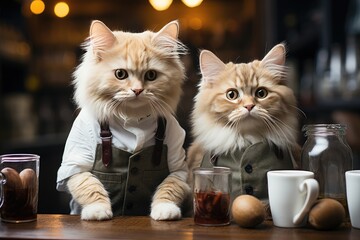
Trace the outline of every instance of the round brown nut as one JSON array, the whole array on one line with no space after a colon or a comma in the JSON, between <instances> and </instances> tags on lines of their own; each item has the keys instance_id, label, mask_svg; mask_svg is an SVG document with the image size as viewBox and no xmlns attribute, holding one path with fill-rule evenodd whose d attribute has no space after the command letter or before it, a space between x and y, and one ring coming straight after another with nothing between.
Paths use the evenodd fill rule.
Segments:
<instances>
[{"instance_id":1,"label":"round brown nut","mask_svg":"<svg viewBox=\"0 0 360 240\"><path fill-rule=\"evenodd\" d=\"M22 181L23 188L27 188L31 189L32 188L36 188L37 184L37 177L35 171L29 168L26 168L20 172L19 176L21 179L21 183Z\"/></svg>"},{"instance_id":2,"label":"round brown nut","mask_svg":"<svg viewBox=\"0 0 360 240\"><path fill-rule=\"evenodd\" d=\"M325 198L317 201L310 210L309 215L308 221L310 225L316 229L323 230L328 230L333 229L341 225L345 218L345 210L342 204L334 199Z\"/></svg>"},{"instance_id":3,"label":"round brown nut","mask_svg":"<svg viewBox=\"0 0 360 240\"><path fill-rule=\"evenodd\" d=\"M5 175L6 181L6 182L4 186L7 189L21 189L22 187L22 182L20 177L18 173L15 169L8 167L4 168L0 171Z\"/></svg>"},{"instance_id":4,"label":"round brown nut","mask_svg":"<svg viewBox=\"0 0 360 240\"><path fill-rule=\"evenodd\" d=\"M233 202L232 207L231 212L232 210L232 215L234 220L239 226L247 228L251 228L256 226L263 222L265 218L266 214L265 209L261 201L255 197L250 195L239 195Z\"/></svg>"},{"instance_id":5,"label":"round brown nut","mask_svg":"<svg viewBox=\"0 0 360 240\"><path fill-rule=\"evenodd\" d=\"M23 193L25 194L23 197L25 201L25 203L31 207L34 207L36 203L37 197L37 188L38 190L37 177L35 171L29 168L25 168L27 169L22 170L19 175L21 179L23 187L25 192Z\"/></svg>"}]
</instances>

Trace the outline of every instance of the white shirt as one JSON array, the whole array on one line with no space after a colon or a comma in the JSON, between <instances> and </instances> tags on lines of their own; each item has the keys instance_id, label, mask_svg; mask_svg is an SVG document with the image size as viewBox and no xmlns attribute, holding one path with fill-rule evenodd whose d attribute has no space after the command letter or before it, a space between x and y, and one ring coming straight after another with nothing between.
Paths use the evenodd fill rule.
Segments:
<instances>
[{"instance_id":1,"label":"white shirt","mask_svg":"<svg viewBox=\"0 0 360 240\"><path fill-rule=\"evenodd\" d=\"M73 175L82 172L91 171L94 163L97 144L101 144L100 131L100 126L97 120L86 109L82 109L74 122L65 146L62 163L58 171L57 180L57 189L61 191L66 191L66 180ZM155 140L154 138L157 127L157 118L150 116L139 120L132 120L114 119L110 120L109 124L112 135L112 144L116 147L128 152L134 153L143 148L149 146L154 145ZM168 146L168 154L167 158L170 175L175 176L186 182L188 168L185 159L185 152L183 145L185 137L185 132L173 115L166 116L167 123L166 127L164 144Z\"/></svg>"}]
</instances>

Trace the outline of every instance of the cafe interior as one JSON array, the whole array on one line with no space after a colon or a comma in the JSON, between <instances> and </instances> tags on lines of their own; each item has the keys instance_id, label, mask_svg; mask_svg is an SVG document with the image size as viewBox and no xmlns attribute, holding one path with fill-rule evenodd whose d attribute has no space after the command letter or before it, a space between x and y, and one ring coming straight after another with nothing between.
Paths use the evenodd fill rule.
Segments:
<instances>
[{"instance_id":1,"label":"cafe interior","mask_svg":"<svg viewBox=\"0 0 360 240\"><path fill-rule=\"evenodd\" d=\"M213 52L225 62L248 62L254 59L261 59L276 43L285 42L287 46L287 59L286 63L289 68L289 83L297 98L299 111L299 143L303 145L305 138L300 126L307 124L328 123L342 123L347 125L346 139L353 152L353 168L360 170L360 0L324 0L302 1L272 0L59 0L1 0L0 5L0 154L25 152L40 154L40 170L39 213L69 213L69 196L55 190L57 170L61 163L65 142L77 112L73 99L72 75L84 52L80 45L88 38L90 22L96 19L104 22L109 28L133 32L140 32L146 30L158 30L168 22L177 19L180 25L180 39L189 49L188 54L182 57L187 70L183 96L176 114L180 124L187 132L185 148L191 143L189 116L193 106L193 101L200 78L198 60L200 50L207 49Z\"/></svg>"}]
</instances>

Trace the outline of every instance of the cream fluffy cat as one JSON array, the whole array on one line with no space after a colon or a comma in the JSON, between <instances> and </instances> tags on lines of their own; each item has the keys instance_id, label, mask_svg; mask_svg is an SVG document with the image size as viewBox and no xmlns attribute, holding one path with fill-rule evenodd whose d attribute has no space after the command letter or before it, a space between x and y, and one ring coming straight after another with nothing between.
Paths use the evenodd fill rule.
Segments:
<instances>
[{"instance_id":1,"label":"cream fluffy cat","mask_svg":"<svg viewBox=\"0 0 360 240\"><path fill-rule=\"evenodd\" d=\"M292 90L286 86L285 47L282 43L274 47L261 61L257 60L247 63L236 64L231 62L226 64L209 51L203 50L200 55L200 68L202 76L192 115L192 130L194 141L188 152L188 163L191 171L194 167L203 166L219 165L229 167L233 170L233 197L240 194L252 194L260 198L267 198L266 171L275 168L295 168L300 146L296 145L297 124L297 113L296 100Z\"/></svg>"},{"instance_id":2,"label":"cream fluffy cat","mask_svg":"<svg viewBox=\"0 0 360 240\"><path fill-rule=\"evenodd\" d=\"M156 220L177 219L181 217L180 206L190 190L186 182L188 169L185 159L185 152L183 148L185 133L174 116L182 92L181 87L185 77L184 68L179 56L186 53L186 48L178 39L178 23L174 21L169 23L157 32L147 31L140 33L132 33L120 31L112 31L100 21L93 21L90 28L90 36L85 45L86 52L81 63L74 73L75 99L78 106L81 110L74 123L66 143L62 163L58 171L57 186L58 191L68 191L72 194L71 214L81 214L82 220L100 220L109 219L116 215L149 215ZM100 137L103 128L101 123L108 123L109 127L104 130L110 132L110 137ZM160 146L160 158L155 160L154 153L159 141L164 144ZM164 139L158 139L157 135L163 125L164 129ZM105 154L113 153L109 163L104 162ZM110 139L111 149L106 153L106 145Z\"/></svg>"}]
</instances>

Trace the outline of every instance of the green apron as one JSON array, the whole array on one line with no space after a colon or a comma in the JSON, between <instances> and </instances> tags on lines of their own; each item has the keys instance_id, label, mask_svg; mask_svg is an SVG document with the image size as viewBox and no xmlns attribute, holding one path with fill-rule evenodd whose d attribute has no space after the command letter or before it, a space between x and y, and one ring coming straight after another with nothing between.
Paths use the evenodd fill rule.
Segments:
<instances>
[{"instance_id":1,"label":"green apron","mask_svg":"<svg viewBox=\"0 0 360 240\"><path fill-rule=\"evenodd\" d=\"M101 158L102 146L100 143L97 147L96 158L92 172L102 183L108 192L110 197L114 216L125 215L149 215L152 197L156 189L169 174L169 171L167 161L167 146L163 146L162 156L159 164L155 165L151 160L154 148L154 146L150 146L139 151L133 154L114 147L112 147L112 153L113 159L107 168L103 163Z\"/></svg>"},{"instance_id":2,"label":"green apron","mask_svg":"<svg viewBox=\"0 0 360 240\"><path fill-rule=\"evenodd\" d=\"M268 200L267 177L267 173L269 170L284 169L293 169L294 167L292 163L291 156L288 151L284 151L273 145L263 142L259 142L244 149L238 150L233 153L224 154L215 157L208 154L205 155L201 165L203 167L221 166L228 167L232 170L232 191L231 196L234 200L238 195L247 194L253 195L258 198L264 200Z\"/></svg>"},{"instance_id":3,"label":"green apron","mask_svg":"<svg viewBox=\"0 0 360 240\"><path fill-rule=\"evenodd\" d=\"M169 174L167 158L167 146L163 144L164 134L166 127L166 120L159 117L157 131L155 135L155 145L147 147L135 153L130 153L115 147L111 143L111 133L107 124L105 130L101 124L102 131L101 132L102 144L98 144L96 150L96 154L92 172L101 182L104 186L109 195L111 201L113 216L128 215L149 215L152 197L156 189ZM78 203L73 202L72 204L74 209L82 209L78 206L74 206ZM104 160L105 158L109 158L110 155L110 159Z\"/></svg>"}]
</instances>

